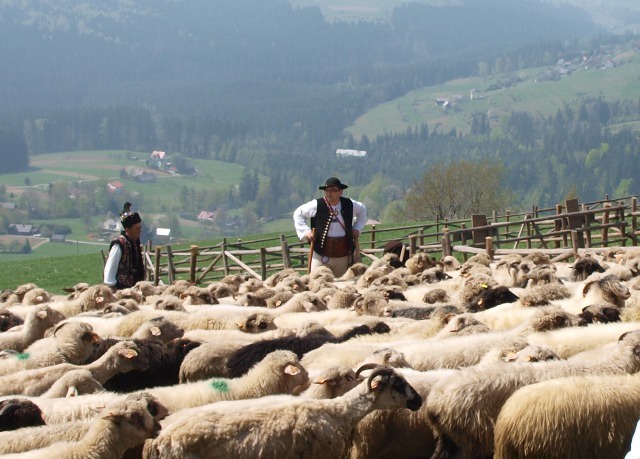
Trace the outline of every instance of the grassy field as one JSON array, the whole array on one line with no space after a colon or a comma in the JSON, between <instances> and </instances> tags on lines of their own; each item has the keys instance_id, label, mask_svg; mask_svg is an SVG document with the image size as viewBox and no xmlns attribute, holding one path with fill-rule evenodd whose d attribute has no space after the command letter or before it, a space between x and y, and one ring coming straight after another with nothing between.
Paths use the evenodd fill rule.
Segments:
<instances>
[{"instance_id":1,"label":"grassy field","mask_svg":"<svg viewBox=\"0 0 640 459\"><path fill-rule=\"evenodd\" d=\"M453 127L459 132L468 132L472 113L485 112L496 120L511 112L522 111L550 116L566 105L573 106L587 95L594 97L601 96L608 100L637 100L640 95L640 86L637 81L637 76L640 72L640 55L625 53L616 57L625 64L607 69L581 69L557 81L539 82L535 78L548 68L529 69L518 73L520 82L510 87L492 90L484 90L504 79L506 75L489 78L470 78L451 81L441 85L422 88L411 92L399 98L380 105L361 115L347 131L357 139L366 134L370 140L381 134L405 132L407 128L427 123L431 130L437 128L441 132L449 132ZM436 106L436 98L452 98L459 95L462 100L449 109ZM470 100L470 90L479 90L485 98Z\"/></svg>"}]
</instances>

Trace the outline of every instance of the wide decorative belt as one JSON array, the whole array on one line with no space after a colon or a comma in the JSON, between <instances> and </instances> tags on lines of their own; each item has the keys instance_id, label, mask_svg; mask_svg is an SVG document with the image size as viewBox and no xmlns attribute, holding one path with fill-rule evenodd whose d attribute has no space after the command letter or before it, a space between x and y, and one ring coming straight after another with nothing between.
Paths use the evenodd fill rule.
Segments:
<instances>
[{"instance_id":1,"label":"wide decorative belt","mask_svg":"<svg viewBox=\"0 0 640 459\"><path fill-rule=\"evenodd\" d=\"M350 251L348 241L346 236L342 237L328 237L326 238L323 246L322 255L327 256L332 258L336 258L348 256Z\"/></svg>"}]
</instances>

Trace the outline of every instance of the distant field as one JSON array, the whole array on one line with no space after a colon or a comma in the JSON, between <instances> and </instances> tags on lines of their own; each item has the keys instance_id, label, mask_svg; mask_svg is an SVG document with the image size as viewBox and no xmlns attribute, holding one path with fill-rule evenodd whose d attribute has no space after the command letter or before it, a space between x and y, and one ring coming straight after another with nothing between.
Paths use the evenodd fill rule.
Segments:
<instances>
[{"instance_id":1,"label":"distant field","mask_svg":"<svg viewBox=\"0 0 640 459\"><path fill-rule=\"evenodd\" d=\"M602 97L609 100L637 100L640 96L640 85L637 78L640 73L640 57L637 53L624 56L624 64L613 68L580 70L557 81L549 81L537 82L535 77L546 69L530 69L518 73L522 81L511 87L494 90L485 90L507 75L490 78L471 78L451 81L442 85L426 87L411 92L397 99L377 106L358 118L354 124L348 128L347 132L358 138L366 134L368 138L373 139L380 134L405 131L409 126L414 127L426 122L431 130L437 127L440 132L447 132L454 128L459 132L468 132L471 115L475 112L486 112L495 119L514 111L523 111L552 116L560 108L566 105L570 106L587 96ZM451 98L460 95L461 101L446 111L435 103L436 98ZM472 89L480 91L485 98L470 101L470 93Z\"/></svg>"}]
</instances>

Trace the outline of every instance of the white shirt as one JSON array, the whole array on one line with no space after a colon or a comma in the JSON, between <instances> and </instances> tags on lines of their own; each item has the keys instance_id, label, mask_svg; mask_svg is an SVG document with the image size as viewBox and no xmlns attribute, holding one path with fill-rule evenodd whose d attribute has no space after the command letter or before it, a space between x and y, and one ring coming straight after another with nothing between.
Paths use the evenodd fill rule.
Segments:
<instances>
[{"instance_id":1,"label":"white shirt","mask_svg":"<svg viewBox=\"0 0 640 459\"><path fill-rule=\"evenodd\" d=\"M118 268L122 253L121 249L119 244L114 244L111 248L106 262L104 268L104 275L103 280L104 284L111 286L115 286L117 282L116 280L116 276Z\"/></svg>"},{"instance_id":2,"label":"white shirt","mask_svg":"<svg viewBox=\"0 0 640 459\"><path fill-rule=\"evenodd\" d=\"M293 216L294 224L296 232L300 240L303 241L305 236L311 229L306 219L316 216L317 210L317 200L315 199L300 206L294 211ZM367 216L366 207L360 202L351 199L353 206L353 218L354 216L353 228L361 232L365 226L367 221ZM327 235L329 237L341 237L345 235L345 231L343 227L344 223L341 213L341 202L336 206L332 206L338 213L337 218L341 221L330 223Z\"/></svg>"}]
</instances>

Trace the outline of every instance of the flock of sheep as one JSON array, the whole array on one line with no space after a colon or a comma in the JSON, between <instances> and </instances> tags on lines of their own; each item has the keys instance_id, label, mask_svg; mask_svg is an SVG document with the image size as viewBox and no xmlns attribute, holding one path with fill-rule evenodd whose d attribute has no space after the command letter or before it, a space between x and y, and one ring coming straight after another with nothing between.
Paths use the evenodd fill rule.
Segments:
<instances>
[{"instance_id":1,"label":"flock of sheep","mask_svg":"<svg viewBox=\"0 0 640 459\"><path fill-rule=\"evenodd\" d=\"M76 284L66 295L53 295L31 283L0 292L0 453L3 457L84 458L252 458L533 458L622 458L629 450L640 413L640 248L612 248L599 254L584 252L573 263L553 262L545 253L513 254L494 260L480 253L461 264L454 256L435 260L426 253L416 253L404 265L391 253L367 265L357 262L339 279L323 268L305 276L287 268L263 281L236 273L202 287L179 281L165 287L142 281L132 288L114 292L105 285Z\"/></svg>"}]
</instances>

